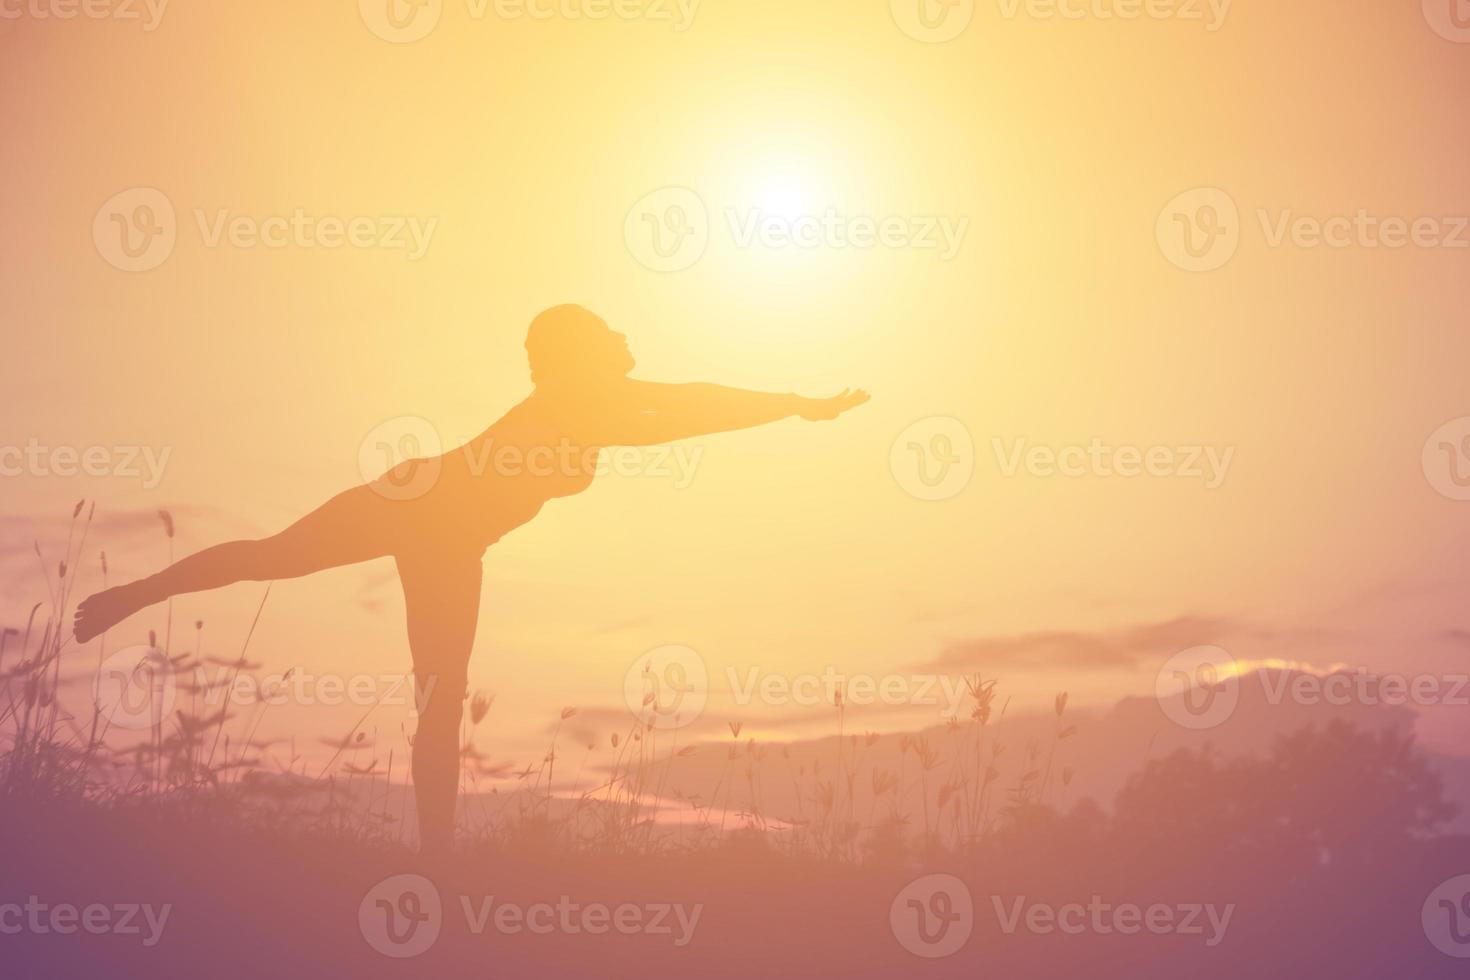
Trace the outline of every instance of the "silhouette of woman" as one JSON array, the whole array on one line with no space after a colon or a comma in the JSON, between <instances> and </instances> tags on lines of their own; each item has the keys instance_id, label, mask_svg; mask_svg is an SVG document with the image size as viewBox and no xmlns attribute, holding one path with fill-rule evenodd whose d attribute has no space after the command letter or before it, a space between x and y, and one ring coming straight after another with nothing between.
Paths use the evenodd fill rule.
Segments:
<instances>
[{"instance_id":1,"label":"silhouette of woman","mask_svg":"<svg viewBox=\"0 0 1470 980\"><path fill-rule=\"evenodd\" d=\"M535 391L478 437L438 457L406 461L373 482L346 491L273 537L224 543L192 555L147 578L98 593L80 603L73 626L78 640L85 643L137 612L176 595L213 589L241 581L276 581L388 556L395 558L405 598L408 634L420 710L411 761L423 850L442 853L452 845L458 774L458 734L467 686L467 667L476 631L484 551L506 533L532 519L548 500L580 493L592 484L601 447L649 445L757 426L796 415L812 421L829 420L869 400L865 391L847 391L826 400L753 392L706 384L655 384L627 378L635 363L624 337L582 307L567 305L545 311L531 323L526 343Z\"/></svg>"}]
</instances>

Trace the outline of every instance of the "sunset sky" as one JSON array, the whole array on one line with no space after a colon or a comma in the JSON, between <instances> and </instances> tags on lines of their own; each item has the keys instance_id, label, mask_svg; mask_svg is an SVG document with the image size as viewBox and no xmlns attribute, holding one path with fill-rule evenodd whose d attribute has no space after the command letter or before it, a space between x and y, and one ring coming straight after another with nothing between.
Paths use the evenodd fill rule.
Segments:
<instances>
[{"instance_id":1,"label":"sunset sky","mask_svg":"<svg viewBox=\"0 0 1470 980\"><path fill-rule=\"evenodd\" d=\"M796 421L697 441L693 479L616 475L544 512L491 549L471 687L497 693L492 723L505 755L535 749L561 708L621 712L625 675L646 651L674 643L698 650L713 676L706 721L788 738L830 718L814 707L730 703L727 668L793 677L829 668L878 677L933 672L997 676L1018 710L1045 710L1060 689L1084 706L1152 692L1157 668L1176 651L1211 643L1239 658L1441 674L1465 671L1470 635L1462 588L1470 568L1470 502L1452 499L1424 452L1433 432L1470 414L1470 238L1469 131L1470 47L1432 29L1418 3L1234 2L1223 21L1037 18L1026 4L979 3L966 30L947 43L923 43L879 0L704 0L682 26L678 3L659 4L671 18L516 17L449 0L424 38L399 44L374 33L372 3L168 4L154 30L127 20L0 18L0 186L6 447L135 447L167 460L156 486L136 475L70 476L31 467L0 479L0 620L15 627L46 594L31 542L55 562L77 499L97 501L78 591L101 586L96 551L107 550L113 583L157 570L169 555L157 510L173 513L177 553L277 529L359 481L364 439L388 419L426 419L449 446L481 431L531 390L522 342L531 317L560 302L585 304L629 337L641 377L823 395L862 386L873 402L830 425ZM407 670L407 650L391 561L274 585L250 652L274 670L376 674ZM1006 471L1017 446L1063 449L1094 444L1229 461L1217 479ZM1238 211L1235 255L1211 271L1185 271L1167 237L1170 201L1199 187L1222 190ZM173 208L175 247L155 268L130 273L107 242L111 200L133 216L139 187L153 189ZM912 440L931 447L936 417L957 420L973 448L971 481L946 500L919 500L902 464ZM236 656L264 587L248 584L176 601L174 647L203 619L206 654ZM687 267L662 272L638 232L648 196L701 205L708 247ZM1359 214L1438 228L1439 244L1327 246L1279 228ZM299 213L313 222L364 220L366 248L292 236L273 248L225 231ZM292 705L275 722L303 736L341 735L362 711ZM811 247L744 235L757 219L808 229L828 228ZM1422 736L1442 750L1465 744L1465 723L1431 711ZM158 607L115 630L109 648L141 642L165 621ZM932 707L862 715L865 728L933 723ZM887 224L908 238L862 246L861 226ZM388 707L374 725L394 733L408 709Z\"/></svg>"}]
</instances>

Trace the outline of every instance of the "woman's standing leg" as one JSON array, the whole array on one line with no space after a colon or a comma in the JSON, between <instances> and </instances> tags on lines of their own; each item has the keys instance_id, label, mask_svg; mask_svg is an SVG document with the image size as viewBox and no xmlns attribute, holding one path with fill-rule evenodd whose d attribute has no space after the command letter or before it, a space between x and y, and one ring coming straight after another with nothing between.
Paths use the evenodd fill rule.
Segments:
<instances>
[{"instance_id":1,"label":"woman's standing leg","mask_svg":"<svg viewBox=\"0 0 1470 980\"><path fill-rule=\"evenodd\" d=\"M480 555L451 557L425 552L398 556L397 562L405 598L409 641L413 658L419 718L412 751L412 768L422 851L440 854L452 848L459 774L459 732L467 686L467 668L475 636L481 595L482 568Z\"/></svg>"}]
</instances>

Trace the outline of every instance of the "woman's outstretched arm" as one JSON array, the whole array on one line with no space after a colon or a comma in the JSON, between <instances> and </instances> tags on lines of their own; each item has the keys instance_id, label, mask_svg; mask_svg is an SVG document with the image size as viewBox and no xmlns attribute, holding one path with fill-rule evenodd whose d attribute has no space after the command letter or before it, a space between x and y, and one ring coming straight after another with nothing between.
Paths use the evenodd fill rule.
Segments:
<instances>
[{"instance_id":1,"label":"woman's outstretched arm","mask_svg":"<svg viewBox=\"0 0 1470 980\"><path fill-rule=\"evenodd\" d=\"M813 399L791 394L771 394L702 383L670 384L630 381L618 393L618 403L603 415L599 442L605 445L650 445L710 434L754 427L798 415L812 421L830 420L870 399L865 391L846 391L832 398Z\"/></svg>"}]
</instances>

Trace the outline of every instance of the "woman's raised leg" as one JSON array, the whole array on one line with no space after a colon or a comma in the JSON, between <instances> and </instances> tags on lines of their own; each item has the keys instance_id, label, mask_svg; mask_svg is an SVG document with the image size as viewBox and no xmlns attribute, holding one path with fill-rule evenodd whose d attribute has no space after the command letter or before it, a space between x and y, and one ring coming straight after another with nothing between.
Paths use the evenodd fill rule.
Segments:
<instances>
[{"instance_id":1,"label":"woman's raised leg","mask_svg":"<svg viewBox=\"0 0 1470 980\"><path fill-rule=\"evenodd\" d=\"M212 547L183 559L155 575L93 595L78 605L74 628L78 642L86 642L144 608L180 594L209 590L242 581L270 581L298 577L328 568L352 564L391 554L394 536L391 529L392 505L366 485L340 494L283 531L266 539L234 541Z\"/></svg>"},{"instance_id":2,"label":"woman's raised leg","mask_svg":"<svg viewBox=\"0 0 1470 980\"><path fill-rule=\"evenodd\" d=\"M459 732L467 686L467 668L476 633L481 593L482 569L480 556L463 553L450 557L429 553L398 556L398 566L406 604L408 635L413 659L419 719L412 749L412 769L422 851L436 856L452 848L459 774Z\"/></svg>"}]
</instances>

